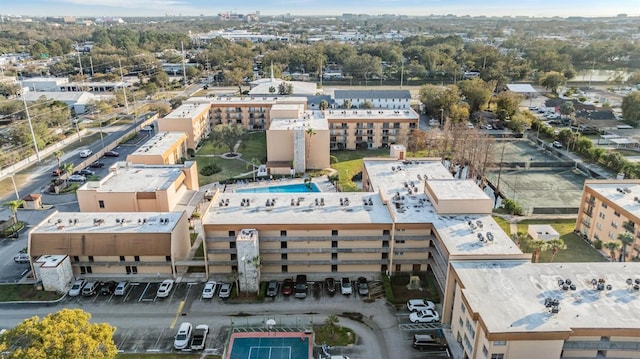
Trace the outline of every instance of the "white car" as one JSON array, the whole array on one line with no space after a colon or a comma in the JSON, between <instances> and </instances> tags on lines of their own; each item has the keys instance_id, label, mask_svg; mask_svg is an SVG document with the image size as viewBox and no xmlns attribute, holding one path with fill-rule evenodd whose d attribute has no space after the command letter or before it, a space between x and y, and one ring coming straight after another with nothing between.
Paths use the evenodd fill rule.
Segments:
<instances>
[{"instance_id":1,"label":"white car","mask_svg":"<svg viewBox=\"0 0 640 359\"><path fill-rule=\"evenodd\" d=\"M74 283L68 293L68 295L73 297L75 296L79 296L81 293L82 289L86 283L86 279L79 279L74 282Z\"/></svg>"},{"instance_id":2,"label":"white car","mask_svg":"<svg viewBox=\"0 0 640 359\"><path fill-rule=\"evenodd\" d=\"M425 301L421 299L412 299L407 302L407 306L408 310L413 312L417 311L428 310L434 310L435 306L433 302L429 301Z\"/></svg>"},{"instance_id":3,"label":"white car","mask_svg":"<svg viewBox=\"0 0 640 359\"><path fill-rule=\"evenodd\" d=\"M205 299L212 299L215 294L217 286L217 283L214 281L208 281L205 285L205 286L202 293L202 298Z\"/></svg>"},{"instance_id":4,"label":"white car","mask_svg":"<svg viewBox=\"0 0 640 359\"><path fill-rule=\"evenodd\" d=\"M352 293L352 287L350 279L347 277L343 277L341 281L341 293L344 295L351 295Z\"/></svg>"},{"instance_id":5,"label":"white car","mask_svg":"<svg viewBox=\"0 0 640 359\"><path fill-rule=\"evenodd\" d=\"M166 279L161 283L159 288L158 288L156 296L159 297L168 297L170 293L174 283L174 281L170 279Z\"/></svg>"},{"instance_id":6,"label":"white car","mask_svg":"<svg viewBox=\"0 0 640 359\"><path fill-rule=\"evenodd\" d=\"M193 328L190 322L183 322L180 326L176 335L174 339L174 349L181 350L186 348L190 342Z\"/></svg>"},{"instance_id":7,"label":"white car","mask_svg":"<svg viewBox=\"0 0 640 359\"><path fill-rule=\"evenodd\" d=\"M224 299L226 299L230 297L231 295L231 291L232 287L230 283L222 283L219 292L219 298Z\"/></svg>"},{"instance_id":8,"label":"white car","mask_svg":"<svg viewBox=\"0 0 640 359\"><path fill-rule=\"evenodd\" d=\"M93 152L89 149L81 150L79 154L81 158L85 158L89 157L92 153Z\"/></svg>"},{"instance_id":9,"label":"white car","mask_svg":"<svg viewBox=\"0 0 640 359\"><path fill-rule=\"evenodd\" d=\"M431 310L427 309L429 310L424 310L416 312L412 312L409 317L410 321L413 323L427 323L438 322L440 319L439 315L435 310Z\"/></svg>"},{"instance_id":10,"label":"white car","mask_svg":"<svg viewBox=\"0 0 640 359\"><path fill-rule=\"evenodd\" d=\"M85 182L87 178L81 175L70 175L68 179L69 182Z\"/></svg>"},{"instance_id":11,"label":"white car","mask_svg":"<svg viewBox=\"0 0 640 359\"><path fill-rule=\"evenodd\" d=\"M555 148L562 148L562 143L558 141L553 141L552 146Z\"/></svg>"}]
</instances>

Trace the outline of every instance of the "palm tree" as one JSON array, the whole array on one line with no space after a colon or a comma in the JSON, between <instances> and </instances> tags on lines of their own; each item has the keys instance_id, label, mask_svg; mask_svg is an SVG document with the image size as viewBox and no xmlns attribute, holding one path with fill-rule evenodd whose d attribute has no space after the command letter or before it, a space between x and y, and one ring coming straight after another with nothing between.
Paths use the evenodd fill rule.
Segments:
<instances>
[{"instance_id":1,"label":"palm tree","mask_svg":"<svg viewBox=\"0 0 640 359\"><path fill-rule=\"evenodd\" d=\"M538 263L540 255L540 253L548 248L548 244L546 241L542 240L532 240L528 245L529 247L532 251L532 259L533 263Z\"/></svg>"},{"instance_id":2,"label":"palm tree","mask_svg":"<svg viewBox=\"0 0 640 359\"><path fill-rule=\"evenodd\" d=\"M256 178L256 167L260 166L260 162L257 158L253 157L247 164L247 168L251 168L252 170L253 178L253 182L255 182Z\"/></svg>"},{"instance_id":3,"label":"palm tree","mask_svg":"<svg viewBox=\"0 0 640 359\"><path fill-rule=\"evenodd\" d=\"M559 250L567 250L567 246L565 243L562 239L554 239L547 242L548 249L552 251L552 256L549 262L553 262L554 259Z\"/></svg>"},{"instance_id":4,"label":"palm tree","mask_svg":"<svg viewBox=\"0 0 640 359\"><path fill-rule=\"evenodd\" d=\"M62 167L61 166L61 159L64 154L65 153L61 150L56 150L58 151L54 151L53 154L56 159L58 164L58 168Z\"/></svg>"},{"instance_id":5,"label":"palm tree","mask_svg":"<svg viewBox=\"0 0 640 359\"><path fill-rule=\"evenodd\" d=\"M329 327L332 335L336 333L335 332L336 325L339 321L338 317L336 315L332 314L333 315L329 315L325 321L325 325Z\"/></svg>"},{"instance_id":6,"label":"palm tree","mask_svg":"<svg viewBox=\"0 0 640 359\"><path fill-rule=\"evenodd\" d=\"M621 261L625 262L626 260L627 250L627 246L631 245L635 241L635 237L631 234L627 232L618 235L617 238L620 241L622 249L622 259Z\"/></svg>"},{"instance_id":7,"label":"palm tree","mask_svg":"<svg viewBox=\"0 0 640 359\"><path fill-rule=\"evenodd\" d=\"M24 200L20 199L16 200L14 200L6 202L3 203L3 207L9 208L11 211L14 218L14 223L18 223L17 210L24 204Z\"/></svg>"},{"instance_id":8,"label":"palm tree","mask_svg":"<svg viewBox=\"0 0 640 359\"><path fill-rule=\"evenodd\" d=\"M65 186L68 186L68 179L69 177L72 173L74 168L74 164L72 163L64 163L63 165L62 163L61 169L66 173L65 182Z\"/></svg>"},{"instance_id":9,"label":"palm tree","mask_svg":"<svg viewBox=\"0 0 640 359\"><path fill-rule=\"evenodd\" d=\"M608 241L602 245L610 251L610 255L612 260L615 261L615 252L621 245L621 243L617 241Z\"/></svg>"},{"instance_id":10,"label":"palm tree","mask_svg":"<svg viewBox=\"0 0 640 359\"><path fill-rule=\"evenodd\" d=\"M512 240L516 243L518 247L520 247L522 243L527 241L528 238L526 233L522 232L518 232L511 235Z\"/></svg>"},{"instance_id":11,"label":"palm tree","mask_svg":"<svg viewBox=\"0 0 640 359\"><path fill-rule=\"evenodd\" d=\"M305 155L305 172L308 165L310 153L311 145L310 141L311 141L312 136L316 135L316 133L313 128L309 127L305 132L308 138L306 142L305 141L306 146Z\"/></svg>"}]
</instances>

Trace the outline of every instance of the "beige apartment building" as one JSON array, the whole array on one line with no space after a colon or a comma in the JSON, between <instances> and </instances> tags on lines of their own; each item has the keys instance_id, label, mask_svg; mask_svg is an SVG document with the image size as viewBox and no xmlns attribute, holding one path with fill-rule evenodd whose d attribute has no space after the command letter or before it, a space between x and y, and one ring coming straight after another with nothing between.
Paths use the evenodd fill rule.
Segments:
<instances>
[{"instance_id":1,"label":"beige apartment building","mask_svg":"<svg viewBox=\"0 0 640 359\"><path fill-rule=\"evenodd\" d=\"M271 110L272 123L266 133L267 143L267 170L272 174L289 175L292 169L295 173L303 173L309 169L322 169L330 167L329 138L328 124L320 111L305 111L302 105L276 105Z\"/></svg>"},{"instance_id":2,"label":"beige apartment building","mask_svg":"<svg viewBox=\"0 0 640 359\"><path fill-rule=\"evenodd\" d=\"M591 242L598 241L605 243L609 241L616 241L619 234L628 233L633 236L634 242L626 248L626 258L622 258L622 248L615 250L611 260L628 262L640 257L640 251L639 241L640 235L640 180L586 180L585 183L576 225L576 230ZM610 251L603 247L603 251Z\"/></svg>"},{"instance_id":3,"label":"beige apartment building","mask_svg":"<svg viewBox=\"0 0 640 359\"><path fill-rule=\"evenodd\" d=\"M411 108L400 110L377 109L365 110L339 109L323 111L329 123L330 135L330 149L335 150L365 148L387 148L394 144L402 144L406 146L410 132L418 127L419 115Z\"/></svg>"},{"instance_id":4,"label":"beige apartment building","mask_svg":"<svg viewBox=\"0 0 640 359\"><path fill-rule=\"evenodd\" d=\"M126 162L119 162L110 168L109 174L98 181L88 181L76 191L80 212L167 212L177 210L179 203L187 203L199 190L197 167L196 162L187 161L183 164L175 165L153 165L133 164Z\"/></svg>"},{"instance_id":5,"label":"beige apartment building","mask_svg":"<svg viewBox=\"0 0 640 359\"><path fill-rule=\"evenodd\" d=\"M210 133L213 127L210 111L210 103L186 102L179 107L164 117L157 119L159 132L181 132L187 134L187 148L195 149L201 141L205 140Z\"/></svg>"},{"instance_id":6,"label":"beige apartment building","mask_svg":"<svg viewBox=\"0 0 640 359\"><path fill-rule=\"evenodd\" d=\"M191 247L187 214L183 211L165 212L61 212L56 211L29 232L28 241L28 252L31 258L36 258L49 255L67 255L70 259L74 275L104 275L125 277L127 275L150 276L173 276L177 273L176 261L185 259Z\"/></svg>"},{"instance_id":7,"label":"beige apartment building","mask_svg":"<svg viewBox=\"0 0 640 359\"><path fill-rule=\"evenodd\" d=\"M177 164L184 161L188 157L187 150L187 135L183 132L160 132L151 138L134 152L127 156L127 162L136 164L159 165L170 165Z\"/></svg>"}]
</instances>

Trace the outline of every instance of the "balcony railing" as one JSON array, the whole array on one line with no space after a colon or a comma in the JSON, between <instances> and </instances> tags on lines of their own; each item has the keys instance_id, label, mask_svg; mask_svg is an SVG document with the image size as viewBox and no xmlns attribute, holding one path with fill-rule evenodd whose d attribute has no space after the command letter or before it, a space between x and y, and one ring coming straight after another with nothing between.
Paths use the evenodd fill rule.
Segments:
<instances>
[{"instance_id":1,"label":"balcony railing","mask_svg":"<svg viewBox=\"0 0 640 359\"><path fill-rule=\"evenodd\" d=\"M565 341L563 346L563 350L604 350L627 351L640 351L640 342L614 341Z\"/></svg>"}]
</instances>

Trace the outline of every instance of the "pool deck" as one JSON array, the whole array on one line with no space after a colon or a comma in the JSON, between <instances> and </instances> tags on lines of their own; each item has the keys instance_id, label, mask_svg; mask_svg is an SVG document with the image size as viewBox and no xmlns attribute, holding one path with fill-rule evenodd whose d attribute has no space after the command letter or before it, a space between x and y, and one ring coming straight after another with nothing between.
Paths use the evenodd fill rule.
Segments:
<instances>
[{"instance_id":1,"label":"pool deck","mask_svg":"<svg viewBox=\"0 0 640 359\"><path fill-rule=\"evenodd\" d=\"M296 184L304 184L304 178L281 178L279 179L260 179L255 182L245 182L240 180L235 184L227 184L226 187L222 184L223 192L235 192L236 189L246 189L262 187L291 185ZM329 181L327 176L322 176L320 177L314 177L312 181L318 188L320 192L337 192L333 184Z\"/></svg>"}]
</instances>

